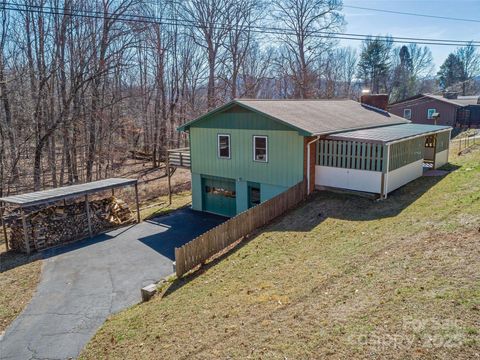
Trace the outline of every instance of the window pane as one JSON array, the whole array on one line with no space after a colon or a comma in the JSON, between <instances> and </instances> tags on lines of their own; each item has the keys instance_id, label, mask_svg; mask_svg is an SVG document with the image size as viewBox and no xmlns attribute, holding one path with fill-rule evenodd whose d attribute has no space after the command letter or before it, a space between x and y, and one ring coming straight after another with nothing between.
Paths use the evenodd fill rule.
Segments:
<instances>
[{"instance_id":1,"label":"window pane","mask_svg":"<svg viewBox=\"0 0 480 360\"><path fill-rule=\"evenodd\" d=\"M257 148L261 148L266 149L266 138L261 138L257 137L256 139L255 137L255 147Z\"/></svg>"},{"instance_id":2,"label":"window pane","mask_svg":"<svg viewBox=\"0 0 480 360\"><path fill-rule=\"evenodd\" d=\"M266 162L268 154L267 153L267 138L265 137L255 137L254 140L255 147L254 152L254 160L257 161L262 161Z\"/></svg>"},{"instance_id":3,"label":"window pane","mask_svg":"<svg viewBox=\"0 0 480 360\"><path fill-rule=\"evenodd\" d=\"M228 158L230 157L229 138L228 136L219 136L219 156L222 157Z\"/></svg>"},{"instance_id":4,"label":"window pane","mask_svg":"<svg viewBox=\"0 0 480 360\"><path fill-rule=\"evenodd\" d=\"M265 149L257 149L255 155L255 160L262 161L266 161L266 153Z\"/></svg>"}]
</instances>

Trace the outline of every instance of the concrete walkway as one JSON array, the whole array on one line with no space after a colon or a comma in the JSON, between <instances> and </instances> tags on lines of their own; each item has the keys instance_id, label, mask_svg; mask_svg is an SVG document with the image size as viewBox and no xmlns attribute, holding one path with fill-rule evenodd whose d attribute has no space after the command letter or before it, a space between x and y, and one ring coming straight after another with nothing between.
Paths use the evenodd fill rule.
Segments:
<instances>
[{"instance_id":1,"label":"concrete walkway","mask_svg":"<svg viewBox=\"0 0 480 360\"><path fill-rule=\"evenodd\" d=\"M41 281L31 302L19 317L10 325L0 343L0 359L67 359L77 357L82 349L108 316L140 301L140 288L172 273L172 262L174 258L174 248L188 241L225 220L225 218L185 209L156 219L62 247L45 251Z\"/></svg>"}]
</instances>

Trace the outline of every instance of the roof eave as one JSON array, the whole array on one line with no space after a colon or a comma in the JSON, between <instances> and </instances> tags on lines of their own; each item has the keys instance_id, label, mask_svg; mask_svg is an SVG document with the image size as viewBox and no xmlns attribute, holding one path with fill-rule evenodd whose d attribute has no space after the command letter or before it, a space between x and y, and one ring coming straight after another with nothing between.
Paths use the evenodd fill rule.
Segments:
<instances>
[{"instance_id":1,"label":"roof eave","mask_svg":"<svg viewBox=\"0 0 480 360\"><path fill-rule=\"evenodd\" d=\"M433 131L415 135L410 136L406 136L406 137L393 140L384 142L383 141L384 145L388 146L398 142L401 142L420 137L425 136L427 136L437 134L443 132L450 131L448 132L452 131L453 128L449 126L449 127L444 128Z\"/></svg>"},{"instance_id":2,"label":"roof eave","mask_svg":"<svg viewBox=\"0 0 480 360\"><path fill-rule=\"evenodd\" d=\"M214 114L225 110L233 106L236 102L235 100L232 100L223 105L212 110L203 115L192 120L178 127L177 126L177 131L187 131L191 125L205 118Z\"/></svg>"},{"instance_id":3,"label":"roof eave","mask_svg":"<svg viewBox=\"0 0 480 360\"><path fill-rule=\"evenodd\" d=\"M332 131L317 133L312 134L315 136L322 136L333 135L339 133L357 130L361 130L377 128L390 126L406 124L411 123L411 121L410 120L406 120L400 122L400 121L396 123L392 123L379 125L378 124L361 127L356 127L348 128Z\"/></svg>"},{"instance_id":4,"label":"roof eave","mask_svg":"<svg viewBox=\"0 0 480 360\"><path fill-rule=\"evenodd\" d=\"M280 123L299 132L300 135L305 136L311 136L316 135L310 131L295 126L289 123L256 109L247 105L239 100L234 99L227 103L197 118L192 120L177 128L177 131L187 131L190 127L192 125L216 113L222 112L235 105L237 105L243 108L251 111L266 117L272 120Z\"/></svg>"}]
</instances>

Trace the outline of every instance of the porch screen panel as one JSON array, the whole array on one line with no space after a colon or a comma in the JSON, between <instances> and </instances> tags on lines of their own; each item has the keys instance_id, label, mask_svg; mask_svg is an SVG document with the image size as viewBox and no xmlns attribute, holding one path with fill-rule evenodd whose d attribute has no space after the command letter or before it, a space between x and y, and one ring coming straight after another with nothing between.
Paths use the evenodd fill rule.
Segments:
<instances>
[{"instance_id":1,"label":"porch screen panel","mask_svg":"<svg viewBox=\"0 0 480 360\"><path fill-rule=\"evenodd\" d=\"M438 153L448 149L449 143L449 132L444 132L437 134L436 145L436 152Z\"/></svg>"},{"instance_id":2,"label":"porch screen panel","mask_svg":"<svg viewBox=\"0 0 480 360\"><path fill-rule=\"evenodd\" d=\"M401 142L390 145L390 149L389 172L399 168L422 159L424 158L425 140L424 136L417 138Z\"/></svg>"},{"instance_id":3,"label":"porch screen panel","mask_svg":"<svg viewBox=\"0 0 480 360\"><path fill-rule=\"evenodd\" d=\"M362 142L329 140L320 140L317 149L316 164L322 166L372 171L382 171L383 163L383 145L379 144L374 144Z\"/></svg>"}]
</instances>

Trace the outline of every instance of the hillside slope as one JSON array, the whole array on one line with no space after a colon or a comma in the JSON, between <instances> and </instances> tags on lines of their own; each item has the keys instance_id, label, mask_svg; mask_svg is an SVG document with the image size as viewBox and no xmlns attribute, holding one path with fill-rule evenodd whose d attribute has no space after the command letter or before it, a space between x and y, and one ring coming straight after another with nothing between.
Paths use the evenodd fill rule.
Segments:
<instances>
[{"instance_id":1,"label":"hillside slope","mask_svg":"<svg viewBox=\"0 0 480 360\"><path fill-rule=\"evenodd\" d=\"M221 261L203 270L201 274L172 285L164 299L157 298L116 315L105 324L83 352L83 359L172 359L253 358L276 359L337 358L445 358L470 359L480 356L480 147L473 151L451 160L453 172L444 177L424 177L393 193L386 201L376 202L354 196L320 193L302 206L268 227Z\"/></svg>"}]
</instances>

